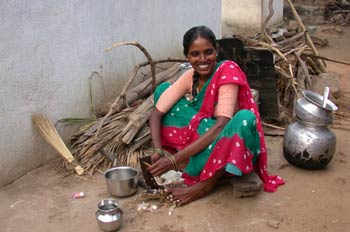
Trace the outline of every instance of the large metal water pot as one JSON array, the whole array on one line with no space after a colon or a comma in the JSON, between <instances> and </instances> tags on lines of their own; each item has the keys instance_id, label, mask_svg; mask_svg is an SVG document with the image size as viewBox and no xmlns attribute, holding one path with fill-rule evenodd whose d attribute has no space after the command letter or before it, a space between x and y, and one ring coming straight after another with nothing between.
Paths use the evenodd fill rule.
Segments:
<instances>
[{"instance_id":1,"label":"large metal water pot","mask_svg":"<svg viewBox=\"0 0 350 232\"><path fill-rule=\"evenodd\" d=\"M283 150L284 156L289 163L302 168L311 169L320 169L326 167L331 160L335 151L336 143L336 139L335 135L327 126L332 123L332 111L337 110L335 104L328 100L328 94L329 90L326 86L324 97L311 91L304 91L303 93L304 97L298 100L296 108L296 113L297 121L288 125L284 135Z\"/></svg>"},{"instance_id":2,"label":"large metal water pot","mask_svg":"<svg viewBox=\"0 0 350 232\"><path fill-rule=\"evenodd\" d=\"M326 167L331 160L335 151L336 145L336 138L334 134L330 129L323 125L314 124L305 122L299 120L299 121L293 123L288 126L286 131L285 131L283 147L284 156L288 162L294 165L302 168L311 169L320 169Z\"/></svg>"}]
</instances>

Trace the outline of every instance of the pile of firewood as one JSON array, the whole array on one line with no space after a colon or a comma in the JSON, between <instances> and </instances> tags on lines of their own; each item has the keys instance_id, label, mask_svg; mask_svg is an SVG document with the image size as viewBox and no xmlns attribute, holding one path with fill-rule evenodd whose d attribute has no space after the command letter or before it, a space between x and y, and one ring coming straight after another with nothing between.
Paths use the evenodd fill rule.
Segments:
<instances>
[{"instance_id":1,"label":"pile of firewood","mask_svg":"<svg viewBox=\"0 0 350 232\"><path fill-rule=\"evenodd\" d=\"M330 22L334 24L342 26L346 26L350 24L350 1L348 0L336 0L336 1L326 4L325 13L325 18Z\"/></svg>"},{"instance_id":2,"label":"pile of firewood","mask_svg":"<svg viewBox=\"0 0 350 232\"><path fill-rule=\"evenodd\" d=\"M88 129L79 131L72 136L71 141L72 144L71 149L73 155L86 172L91 175L96 171L102 172L111 167L117 165L124 165L136 167L139 165L139 159L150 152L146 151L150 144L151 139L148 121L153 105L153 94L154 86L164 81L173 82L180 76L183 70L178 60L170 60L154 61L154 64L168 62L177 62L169 68L162 69L156 73L154 78L147 78L141 83L129 89L132 81L135 77L139 67L149 65L149 61L135 67L135 71L129 80L124 89L113 102L107 103L108 112L102 110L102 116L90 125ZM66 165L66 170L70 167Z\"/></svg>"},{"instance_id":3,"label":"pile of firewood","mask_svg":"<svg viewBox=\"0 0 350 232\"><path fill-rule=\"evenodd\" d=\"M263 24L261 33L253 38L249 38L238 35L237 37L244 42L246 46L255 47L261 47L269 49L274 53L274 65L277 76L277 85L279 116L277 121L283 124L290 122L293 117L294 107L295 102L300 96L304 89L312 90L312 77L320 74L326 72L325 62L322 60L327 58L320 56L316 48L314 41L320 44L323 40L314 36L309 33L308 29L303 23L301 19L290 0L286 1L289 5L291 9L295 19L290 21L288 25L275 28L266 28L267 23L274 13L272 6L273 0L270 0L270 12Z\"/></svg>"},{"instance_id":4,"label":"pile of firewood","mask_svg":"<svg viewBox=\"0 0 350 232\"><path fill-rule=\"evenodd\" d=\"M176 63L169 68L156 72L156 64L167 62L183 62L179 60L169 60L153 61L146 49L136 42L118 43L109 49L122 45L131 45L139 47L147 58L148 62L137 65L120 94L109 105L100 118L91 124L87 130L80 131L73 135L71 149L73 155L86 172L91 175L96 171L102 172L114 165L125 165L139 167L139 158L149 154L149 150L151 139L148 121L153 103L153 97L152 93L156 85L165 81L174 81L179 77L182 71L180 63ZM269 48L275 56L275 68L278 78L277 87L281 121L289 122L292 117L294 104L303 89L312 89L311 77L327 71L323 59L318 53L310 36L294 8L292 3L288 0L297 21L289 24L288 29L282 32L266 28L266 24L273 14L272 4L273 0L270 0L270 14L266 20L260 37L252 38L239 38L248 46ZM130 88L140 68L150 65L151 74L145 81L132 88Z\"/></svg>"}]
</instances>

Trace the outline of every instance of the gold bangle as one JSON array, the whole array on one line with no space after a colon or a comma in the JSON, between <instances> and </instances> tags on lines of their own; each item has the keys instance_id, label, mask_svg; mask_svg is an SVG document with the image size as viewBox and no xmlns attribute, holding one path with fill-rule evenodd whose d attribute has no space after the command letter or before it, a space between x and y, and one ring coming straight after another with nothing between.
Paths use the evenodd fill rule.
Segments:
<instances>
[{"instance_id":1,"label":"gold bangle","mask_svg":"<svg viewBox=\"0 0 350 232\"><path fill-rule=\"evenodd\" d=\"M158 153L163 156L165 156L165 151L159 148L154 148L152 149L154 153Z\"/></svg>"},{"instance_id":2,"label":"gold bangle","mask_svg":"<svg viewBox=\"0 0 350 232\"><path fill-rule=\"evenodd\" d=\"M177 164L175 159L174 156L168 153L169 154L166 154L167 157L172 163L175 171L176 170L177 172L178 168L177 170Z\"/></svg>"}]
</instances>

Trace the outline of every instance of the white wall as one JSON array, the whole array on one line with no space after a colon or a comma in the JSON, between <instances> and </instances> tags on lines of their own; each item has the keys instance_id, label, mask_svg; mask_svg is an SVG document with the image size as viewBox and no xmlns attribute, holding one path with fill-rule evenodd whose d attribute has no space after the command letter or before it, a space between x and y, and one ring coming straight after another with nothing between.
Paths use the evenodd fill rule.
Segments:
<instances>
[{"instance_id":1,"label":"white wall","mask_svg":"<svg viewBox=\"0 0 350 232\"><path fill-rule=\"evenodd\" d=\"M184 32L192 26L205 24L212 28L217 35L221 35L221 0L215 0L191 0L106 0L102 1L88 0L63 0L57 1L35 0L9 0L0 2L0 106L0 186L10 183L34 168L57 156L55 152L45 144L31 124L31 113L42 112L55 122L59 119L69 117L89 117L89 77L92 72L98 72L93 78L94 93L97 101L106 100L120 90L123 83L136 64L146 60L138 49L133 47L120 47L107 53L103 50L115 42L126 41L138 41L147 48L154 59L171 57L182 58L182 37ZM67 141L72 131L60 127L59 131Z\"/></svg>"},{"instance_id":2,"label":"white wall","mask_svg":"<svg viewBox=\"0 0 350 232\"><path fill-rule=\"evenodd\" d=\"M273 0L273 8L274 12L272 17L269 21L267 25L273 25L282 21L283 20L283 16L284 0ZM261 22L263 23L266 18L270 13L269 8L269 0L263 0L262 3L262 17ZM261 28L262 27L258 28L261 29Z\"/></svg>"},{"instance_id":3,"label":"white wall","mask_svg":"<svg viewBox=\"0 0 350 232\"><path fill-rule=\"evenodd\" d=\"M265 19L269 14L269 0L222 0L222 29L224 34L234 34L245 33L249 34L256 33L260 32L261 26ZM272 25L279 22L283 19L283 0L274 0L273 2L274 16L269 20L268 25Z\"/></svg>"}]
</instances>

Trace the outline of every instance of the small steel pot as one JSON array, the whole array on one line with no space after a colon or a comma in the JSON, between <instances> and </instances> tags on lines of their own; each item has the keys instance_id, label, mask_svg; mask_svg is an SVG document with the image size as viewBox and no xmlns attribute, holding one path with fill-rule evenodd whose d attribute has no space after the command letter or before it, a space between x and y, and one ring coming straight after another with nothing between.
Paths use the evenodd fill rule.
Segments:
<instances>
[{"instance_id":1,"label":"small steel pot","mask_svg":"<svg viewBox=\"0 0 350 232\"><path fill-rule=\"evenodd\" d=\"M137 192L138 182L138 175L139 173L137 169L130 167L124 166L120 166L122 167L116 167L109 169L105 172L105 176L107 185L107 188L110 194L114 196L121 197L129 196Z\"/></svg>"},{"instance_id":2,"label":"small steel pot","mask_svg":"<svg viewBox=\"0 0 350 232\"><path fill-rule=\"evenodd\" d=\"M122 221L123 211L119 208L118 203L116 200L112 199L105 199L101 201L100 201L98 205L98 209L95 214L95 216L99 226L103 231L110 232L118 230L121 226L122 225Z\"/></svg>"},{"instance_id":3,"label":"small steel pot","mask_svg":"<svg viewBox=\"0 0 350 232\"><path fill-rule=\"evenodd\" d=\"M326 125L331 124L333 120L332 116L332 112L338 109L334 103L327 99L325 107L323 107L323 96L311 91L306 90L302 92L305 97L298 99L295 110L296 117L302 121L310 123L322 124Z\"/></svg>"}]
</instances>

